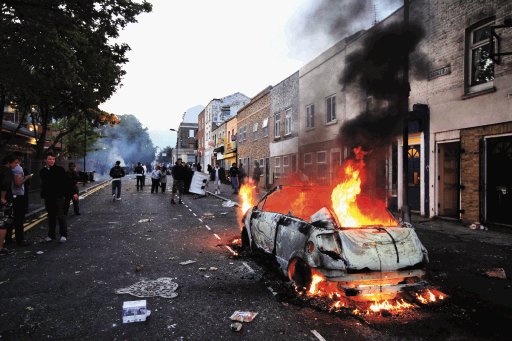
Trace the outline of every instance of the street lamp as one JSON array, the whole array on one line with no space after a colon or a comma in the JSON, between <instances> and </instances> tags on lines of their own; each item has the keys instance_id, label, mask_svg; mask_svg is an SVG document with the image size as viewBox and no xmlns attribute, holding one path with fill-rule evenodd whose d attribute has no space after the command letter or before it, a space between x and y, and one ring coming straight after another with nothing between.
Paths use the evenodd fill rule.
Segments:
<instances>
[{"instance_id":1,"label":"street lamp","mask_svg":"<svg viewBox=\"0 0 512 341\"><path fill-rule=\"evenodd\" d=\"M178 133L179 134L178 130L177 130L173 128L168 129L175 132L176 132L177 136L176 147L176 161L179 157L179 137ZM174 160L171 160L171 161L174 166Z\"/></svg>"}]
</instances>

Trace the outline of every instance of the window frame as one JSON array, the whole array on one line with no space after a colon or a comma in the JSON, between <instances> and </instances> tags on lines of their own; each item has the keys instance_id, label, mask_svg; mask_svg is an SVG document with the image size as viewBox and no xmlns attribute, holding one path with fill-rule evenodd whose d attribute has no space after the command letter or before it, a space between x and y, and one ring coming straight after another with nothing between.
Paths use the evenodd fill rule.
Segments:
<instances>
[{"instance_id":1,"label":"window frame","mask_svg":"<svg viewBox=\"0 0 512 341\"><path fill-rule=\"evenodd\" d=\"M276 138L276 139L281 137L280 133L281 127L280 123L281 117L280 119L281 114L280 112L274 114L274 138Z\"/></svg>"},{"instance_id":2,"label":"window frame","mask_svg":"<svg viewBox=\"0 0 512 341\"><path fill-rule=\"evenodd\" d=\"M288 136L292 134L292 108L290 107L285 110L285 129L284 136Z\"/></svg>"},{"instance_id":3,"label":"window frame","mask_svg":"<svg viewBox=\"0 0 512 341\"><path fill-rule=\"evenodd\" d=\"M467 94L473 93L493 88L495 76L495 64L490 57L489 59L492 66L492 80L486 81L488 82L475 83L474 80L473 55L476 50L487 46L491 47L489 43L489 39L485 38L477 42L473 42L474 36L475 33L483 28L490 27L494 22L495 18L491 17L481 21L471 26L466 29L466 40L465 59L466 63L465 92Z\"/></svg>"},{"instance_id":4,"label":"window frame","mask_svg":"<svg viewBox=\"0 0 512 341\"><path fill-rule=\"evenodd\" d=\"M336 95L334 94L325 98L325 103L326 121L327 125L329 123L336 122L337 118L336 113Z\"/></svg>"},{"instance_id":5,"label":"window frame","mask_svg":"<svg viewBox=\"0 0 512 341\"><path fill-rule=\"evenodd\" d=\"M315 126L315 107L314 103L312 103L306 106L306 129L313 129Z\"/></svg>"},{"instance_id":6,"label":"window frame","mask_svg":"<svg viewBox=\"0 0 512 341\"><path fill-rule=\"evenodd\" d=\"M264 118L262 124L263 137L268 137L268 122L269 118Z\"/></svg>"},{"instance_id":7,"label":"window frame","mask_svg":"<svg viewBox=\"0 0 512 341\"><path fill-rule=\"evenodd\" d=\"M275 157L274 160L274 179L279 179L281 176L281 161L280 157ZM277 173L276 171L277 169Z\"/></svg>"},{"instance_id":8,"label":"window frame","mask_svg":"<svg viewBox=\"0 0 512 341\"><path fill-rule=\"evenodd\" d=\"M254 122L256 123L253 123L253 139L255 142L258 138L258 122Z\"/></svg>"}]
</instances>

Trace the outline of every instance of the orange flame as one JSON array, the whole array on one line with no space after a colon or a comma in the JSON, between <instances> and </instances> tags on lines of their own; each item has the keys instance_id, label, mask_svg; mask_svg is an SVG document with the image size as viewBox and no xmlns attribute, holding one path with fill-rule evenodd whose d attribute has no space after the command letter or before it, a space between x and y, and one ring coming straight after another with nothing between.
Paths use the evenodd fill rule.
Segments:
<instances>
[{"instance_id":1,"label":"orange flame","mask_svg":"<svg viewBox=\"0 0 512 341\"><path fill-rule=\"evenodd\" d=\"M241 199L242 203L241 209L242 213L242 215L244 214L252 207L257 203L256 194L256 187L253 180L251 179L247 179L247 180L241 187L239 191L239 195Z\"/></svg>"},{"instance_id":2,"label":"orange flame","mask_svg":"<svg viewBox=\"0 0 512 341\"><path fill-rule=\"evenodd\" d=\"M336 215L339 222L342 227L360 227L372 225L375 226L396 226L398 222L387 212L384 201L376 199L366 201L359 197L361 193L361 188L365 174L365 164L363 159L367 152L363 151L361 147L358 147L353 149L357 159L353 160L348 160L344 165L342 172L343 181L336 186L332 192L331 196L332 208Z\"/></svg>"},{"instance_id":3,"label":"orange flame","mask_svg":"<svg viewBox=\"0 0 512 341\"><path fill-rule=\"evenodd\" d=\"M446 297L446 295L438 291L434 290L433 289L434 293L430 290L428 288L425 292L420 294L416 293L416 297L420 303L425 304L431 303L435 302L439 300L444 300Z\"/></svg>"},{"instance_id":4,"label":"orange flame","mask_svg":"<svg viewBox=\"0 0 512 341\"><path fill-rule=\"evenodd\" d=\"M319 290L318 288L320 283L324 281L324 277L321 275L316 273L312 275L312 279L310 287L308 291L309 294L314 295L319 294Z\"/></svg>"},{"instance_id":5,"label":"orange flame","mask_svg":"<svg viewBox=\"0 0 512 341\"><path fill-rule=\"evenodd\" d=\"M408 303L403 300L400 300L392 302L391 303L386 300L387 301L379 302L374 302L374 303L370 305L369 309L374 312L378 312L382 310L394 311L398 311L411 308L415 307L412 304Z\"/></svg>"}]
</instances>

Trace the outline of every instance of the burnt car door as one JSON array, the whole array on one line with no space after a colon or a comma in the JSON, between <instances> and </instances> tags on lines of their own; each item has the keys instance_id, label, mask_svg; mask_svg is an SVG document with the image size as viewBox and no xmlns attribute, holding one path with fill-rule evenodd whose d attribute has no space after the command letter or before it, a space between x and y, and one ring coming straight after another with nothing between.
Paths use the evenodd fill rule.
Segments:
<instances>
[{"instance_id":1,"label":"burnt car door","mask_svg":"<svg viewBox=\"0 0 512 341\"><path fill-rule=\"evenodd\" d=\"M311 229L313 229L312 225L300 219L290 216L282 215L278 221L277 220L275 242L275 253L276 259L282 269L287 271L288 263L293 256L298 255L302 256L307 241L310 235Z\"/></svg>"},{"instance_id":2,"label":"burnt car door","mask_svg":"<svg viewBox=\"0 0 512 341\"><path fill-rule=\"evenodd\" d=\"M268 253L273 253L275 245L276 231L278 224L283 215L279 213L262 211L258 210L254 210L251 217L250 224L250 231L252 238L252 242L260 249Z\"/></svg>"}]
</instances>

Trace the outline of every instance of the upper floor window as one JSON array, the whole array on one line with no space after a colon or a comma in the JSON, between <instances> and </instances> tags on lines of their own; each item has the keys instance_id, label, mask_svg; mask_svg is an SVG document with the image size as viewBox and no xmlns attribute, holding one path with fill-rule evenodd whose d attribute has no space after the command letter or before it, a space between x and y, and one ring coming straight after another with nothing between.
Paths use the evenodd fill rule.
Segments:
<instances>
[{"instance_id":1,"label":"upper floor window","mask_svg":"<svg viewBox=\"0 0 512 341\"><path fill-rule=\"evenodd\" d=\"M189 138L191 138L195 137L195 131L193 129L189 129Z\"/></svg>"},{"instance_id":2,"label":"upper floor window","mask_svg":"<svg viewBox=\"0 0 512 341\"><path fill-rule=\"evenodd\" d=\"M285 135L289 135L291 134L292 116L292 110L293 109L289 108L285 111Z\"/></svg>"},{"instance_id":3,"label":"upper floor window","mask_svg":"<svg viewBox=\"0 0 512 341\"><path fill-rule=\"evenodd\" d=\"M326 100L326 122L328 123L336 120L336 97L334 94L333 96L327 97Z\"/></svg>"},{"instance_id":4,"label":"upper floor window","mask_svg":"<svg viewBox=\"0 0 512 341\"><path fill-rule=\"evenodd\" d=\"M268 118L265 118L263 121L262 125L263 135L265 137L269 136L268 135Z\"/></svg>"},{"instance_id":5,"label":"upper floor window","mask_svg":"<svg viewBox=\"0 0 512 341\"><path fill-rule=\"evenodd\" d=\"M280 118L281 114L280 113L276 113L274 118L274 134L275 138L281 137L280 136L280 129L281 131L280 124Z\"/></svg>"},{"instance_id":6,"label":"upper floor window","mask_svg":"<svg viewBox=\"0 0 512 341\"><path fill-rule=\"evenodd\" d=\"M257 140L258 136L258 123L254 123L253 126L253 139L256 140Z\"/></svg>"},{"instance_id":7,"label":"upper floor window","mask_svg":"<svg viewBox=\"0 0 512 341\"><path fill-rule=\"evenodd\" d=\"M315 115L315 108L314 104L309 104L311 105L306 106L306 126L307 128L311 128L314 127L315 123L315 119L314 121Z\"/></svg>"},{"instance_id":8,"label":"upper floor window","mask_svg":"<svg viewBox=\"0 0 512 341\"><path fill-rule=\"evenodd\" d=\"M490 51L491 45L489 40L490 36L490 26L493 22L489 21L483 24L468 29L468 35L466 56L468 64L468 86L470 91L477 91L485 89L491 85L494 78L494 63L490 57Z\"/></svg>"}]
</instances>

